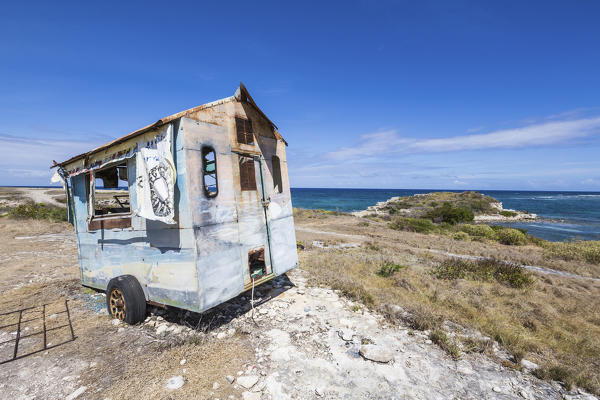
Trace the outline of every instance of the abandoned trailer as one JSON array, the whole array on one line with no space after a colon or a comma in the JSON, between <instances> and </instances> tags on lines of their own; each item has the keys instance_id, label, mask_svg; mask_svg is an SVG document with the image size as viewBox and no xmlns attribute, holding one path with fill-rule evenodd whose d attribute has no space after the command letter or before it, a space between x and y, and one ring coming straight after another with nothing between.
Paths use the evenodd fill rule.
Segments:
<instances>
[{"instance_id":1,"label":"abandoned trailer","mask_svg":"<svg viewBox=\"0 0 600 400\"><path fill-rule=\"evenodd\" d=\"M257 106L242 83L233 96L174 114L103 146L54 165L58 169L56 175L66 188L70 217L76 230L82 285L105 291L110 314L129 323L135 323L145 318L146 304L165 305L202 312L297 266L298 261L285 148L287 144L278 132L276 127Z\"/></svg>"}]
</instances>

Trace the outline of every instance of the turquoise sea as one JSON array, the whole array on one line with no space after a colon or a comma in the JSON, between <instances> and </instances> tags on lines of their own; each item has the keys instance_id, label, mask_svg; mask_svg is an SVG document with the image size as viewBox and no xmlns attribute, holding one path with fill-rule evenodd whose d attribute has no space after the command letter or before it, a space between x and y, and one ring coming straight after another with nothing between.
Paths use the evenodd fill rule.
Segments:
<instances>
[{"instance_id":1,"label":"turquoise sea","mask_svg":"<svg viewBox=\"0 0 600 400\"><path fill-rule=\"evenodd\" d=\"M530 234L547 240L558 241L578 239L587 240L600 240L600 192L567 192L545 191L513 191L479 190L479 192L495 198L503 203L504 208L526 211L537 214L541 219L535 222L522 222L505 224L510 226L526 229ZM362 210L380 201L384 201L395 196L409 196L419 193L426 193L438 191L459 191L439 189L433 190L387 189L334 189L292 188L292 200L294 207L313 209L335 210L349 212Z\"/></svg>"}]
</instances>

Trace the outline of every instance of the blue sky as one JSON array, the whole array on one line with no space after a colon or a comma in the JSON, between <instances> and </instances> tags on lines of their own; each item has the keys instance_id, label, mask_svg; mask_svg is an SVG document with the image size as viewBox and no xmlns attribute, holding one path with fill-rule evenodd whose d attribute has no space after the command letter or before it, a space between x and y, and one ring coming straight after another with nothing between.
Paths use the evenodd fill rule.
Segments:
<instances>
[{"instance_id":1,"label":"blue sky","mask_svg":"<svg viewBox=\"0 0 600 400\"><path fill-rule=\"evenodd\" d=\"M203 2L103 2L99 5L88 2L2 2L0 15L0 185L48 185L50 160L60 160L116 138L169 114L233 94L239 80L244 82L261 108L279 127L288 144L288 163L292 187L600 190L600 5L600 1L569 1L424 1L254 2L211 4Z\"/></svg>"}]
</instances>

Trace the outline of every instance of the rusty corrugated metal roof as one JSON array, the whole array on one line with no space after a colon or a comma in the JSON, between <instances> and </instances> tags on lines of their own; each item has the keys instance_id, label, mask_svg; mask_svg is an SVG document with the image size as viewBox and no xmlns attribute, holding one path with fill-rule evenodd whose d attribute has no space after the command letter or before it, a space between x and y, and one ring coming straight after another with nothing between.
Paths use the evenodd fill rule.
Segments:
<instances>
[{"instance_id":1,"label":"rusty corrugated metal roof","mask_svg":"<svg viewBox=\"0 0 600 400\"><path fill-rule=\"evenodd\" d=\"M84 158L101 151L151 130L159 127L193 112L212 107L232 100L245 101L252 105L272 126L275 137L281 140L287 145L288 144L279 133L276 126L262 111L256 104L244 85L240 81L240 85L233 96L218 100L195 107L160 119L154 123L132 132L124 136L92 150L75 156L65 161L53 164L50 168L65 165L80 159Z\"/></svg>"}]
</instances>

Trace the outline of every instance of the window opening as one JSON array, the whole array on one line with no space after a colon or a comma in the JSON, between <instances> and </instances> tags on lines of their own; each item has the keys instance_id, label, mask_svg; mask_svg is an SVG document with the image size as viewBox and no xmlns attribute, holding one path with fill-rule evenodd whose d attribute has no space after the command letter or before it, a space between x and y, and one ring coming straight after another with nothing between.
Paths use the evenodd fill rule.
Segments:
<instances>
[{"instance_id":1,"label":"window opening","mask_svg":"<svg viewBox=\"0 0 600 400\"><path fill-rule=\"evenodd\" d=\"M216 165L216 155L214 149L211 147L202 147L202 161L203 181L204 191L206 196L210 198L217 196L218 192L217 170Z\"/></svg>"},{"instance_id":2,"label":"window opening","mask_svg":"<svg viewBox=\"0 0 600 400\"><path fill-rule=\"evenodd\" d=\"M239 163L240 183L242 191L248 191L257 190L256 183L255 170L254 163L254 159L250 157L239 156Z\"/></svg>"},{"instance_id":3,"label":"window opening","mask_svg":"<svg viewBox=\"0 0 600 400\"><path fill-rule=\"evenodd\" d=\"M248 258L249 272L251 279L257 279L265 275L266 275L265 252L264 248L255 250L248 252Z\"/></svg>"},{"instance_id":4,"label":"window opening","mask_svg":"<svg viewBox=\"0 0 600 400\"><path fill-rule=\"evenodd\" d=\"M254 138L253 134L252 123L250 119L235 118L236 124L237 137L238 143L243 144L254 145Z\"/></svg>"},{"instance_id":5,"label":"window opening","mask_svg":"<svg viewBox=\"0 0 600 400\"><path fill-rule=\"evenodd\" d=\"M273 154L272 159L272 165L273 183L274 191L275 189L278 193L282 193L283 189L282 184L282 179L280 161L279 157Z\"/></svg>"},{"instance_id":6,"label":"window opening","mask_svg":"<svg viewBox=\"0 0 600 400\"><path fill-rule=\"evenodd\" d=\"M94 172L94 192L92 197L94 206L93 208L94 216L104 216L116 214L126 214L131 212L127 167L127 163L123 162Z\"/></svg>"}]
</instances>

